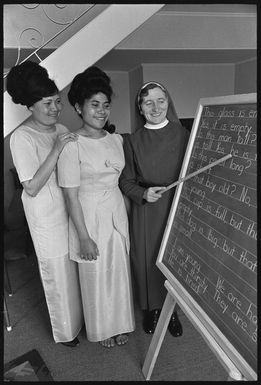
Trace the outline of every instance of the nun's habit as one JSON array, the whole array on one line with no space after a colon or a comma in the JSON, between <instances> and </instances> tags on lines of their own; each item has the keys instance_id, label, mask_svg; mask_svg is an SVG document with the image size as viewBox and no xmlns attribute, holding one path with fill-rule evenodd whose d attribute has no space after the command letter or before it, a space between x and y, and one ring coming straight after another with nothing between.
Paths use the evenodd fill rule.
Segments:
<instances>
[{"instance_id":1,"label":"nun's habit","mask_svg":"<svg viewBox=\"0 0 261 385\"><path fill-rule=\"evenodd\" d=\"M142 310L148 310L161 309L165 300L166 292L164 285L165 277L156 265L156 261L173 199L175 189L170 189L156 202L150 203L143 199L144 192L147 188L155 186L167 186L178 179L189 136L189 132L180 124L172 102L168 94L169 105L167 119L158 125L151 125L147 123L139 128L132 134L124 136L125 167L120 178L120 187L122 191L131 201L130 223L131 259L134 279L133 286ZM172 112L173 118L170 117Z\"/></svg>"}]
</instances>

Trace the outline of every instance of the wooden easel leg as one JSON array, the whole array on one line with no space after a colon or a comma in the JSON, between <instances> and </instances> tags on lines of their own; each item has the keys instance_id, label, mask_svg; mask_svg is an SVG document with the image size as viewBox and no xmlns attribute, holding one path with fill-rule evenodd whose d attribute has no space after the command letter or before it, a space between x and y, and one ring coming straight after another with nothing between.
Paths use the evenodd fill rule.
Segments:
<instances>
[{"instance_id":1,"label":"wooden easel leg","mask_svg":"<svg viewBox=\"0 0 261 385\"><path fill-rule=\"evenodd\" d=\"M149 347L142 369L143 374L146 380L150 379L154 366L162 343L172 314L175 306L176 302L173 298L168 292L161 312L156 328Z\"/></svg>"},{"instance_id":2,"label":"wooden easel leg","mask_svg":"<svg viewBox=\"0 0 261 385\"><path fill-rule=\"evenodd\" d=\"M244 380L244 379L240 372L231 371L228 376L227 382L228 381L240 381Z\"/></svg>"},{"instance_id":3,"label":"wooden easel leg","mask_svg":"<svg viewBox=\"0 0 261 385\"><path fill-rule=\"evenodd\" d=\"M4 258L4 271L6 278L7 287L8 291L8 295L11 296L13 295L10 279L8 269L6 260Z\"/></svg>"},{"instance_id":4,"label":"wooden easel leg","mask_svg":"<svg viewBox=\"0 0 261 385\"><path fill-rule=\"evenodd\" d=\"M12 329L11 323L10 322L9 315L6 302L5 295L4 297L4 314L6 325L6 327L7 331L11 331Z\"/></svg>"}]
</instances>

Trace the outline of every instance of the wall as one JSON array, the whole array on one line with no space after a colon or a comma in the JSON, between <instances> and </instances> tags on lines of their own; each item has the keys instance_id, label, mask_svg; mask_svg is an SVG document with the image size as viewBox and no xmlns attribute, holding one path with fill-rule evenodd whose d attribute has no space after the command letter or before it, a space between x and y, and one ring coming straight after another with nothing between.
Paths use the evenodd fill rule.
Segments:
<instances>
[{"instance_id":1,"label":"wall","mask_svg":"<svg viewBox=\"0 0 261 385\"><path fill-rule=\"evenodd\" d=\"M189 118L194 117L199 99L203 97L209 97L227 95L237 93L256 92L256 60L253 61L237 64L236 66L229 64L225 65L215 64L210 65L168 64L144 64L129 73L117 71L106 71L112 80L112 84L115 94L112 105L111 120L116 126L117 132L122 133L134 131L134 127L136 127L134 102L139 86L144 82L152 80L158 81L166 85L173 98L179 118ZM10 134L4 140L4 204L5 216L14 192L14 186L11 174L9 169L13 167L9 146ZM62 99L64 104L64 108L61 114L60 121L73 131L81 126L81 120L70 105L67 99L68 86L62 92Z\"/></svg>"},{"instance_id":2,"label":"wall","mask_svg":"<svg viewBox=\"0 0 261 385\"><path fill-rule=\"evenodd\" d=\"M149 19L134 32L120 43L117 48L124 49L182 49L186 50L223 49L256 49L256 32L257 22L256 5L252 4L235 4L231 5L221 4L199 4L193 5L183 4L179 4L180 9L173 9L166 12L164 9L158 12ZM177 7L173 3L171 7ZM189 10L188 7L194 8Z\"/></svg>"},{"instance_id":3,"label":"wall","mask_svg":"<svg viewBox=\"0 0 261 385\"><path fill-rule=\"evenodd\" d=\"M235 94L250 93L256 92L257 90L257 61L258 60L254 59L245 62L236 64L235 67Z\"/></svg>"},{"instance_id":4,"label":"wall","mask_svg":"<svg viewBox=\"0 0 261 385\"><path fill-rule=\"evenodd\" d=\"M139 122L137 118L137 114L135 112L135 107L136 97L141 85L143 84L143 71L142 66L140 66L133 69L133 70L129 72L129 78L130 98L130 105L129 107L131 116L131 131L129 132L134 132L137 128Z\"/></svg>"},{"instance_id":5,"label":"wall","mask_svg":"<svg viewBox=\"0 0 261 385\"><path fill-rule=\"evenodd\" d=\"M205 97L210 97L228 95L234 94L234 82L235 70L233 64L147 64L142 64L143 72L144 82L151 81L151 80L158 81L166 86L173 100L179 118L193 118L196 111L199 99Z\"/></svg>"},{"instance_id":6,"label":"wall","mask_svg":"<svg viewBox=\"0 0 261 385\"><path fill-rule=\"evenodd\" d=\"M129 77L127 72L119 71L105 71L111 78L111 82L114 93L112 100L110 119L111 123L115 124L117 133L127 133L131 132L130 120L130 110L129 106L130 104L129 81Z\"/></svg>"},{"instance_id":7,"label":"wall","mask_svg":"<svg viewBox=\"0 0 261 385\"><path fill-rule=\"evenodd\" d=\"M63 105L63 107L62 111L60 115L59 122L63 124L71 131L75 131L82 126L82 121L81 119L76 112L73 106L69 103L67 95L70 88L70 84L68 86L60 92Z\"/></svg>"}]
</instances>

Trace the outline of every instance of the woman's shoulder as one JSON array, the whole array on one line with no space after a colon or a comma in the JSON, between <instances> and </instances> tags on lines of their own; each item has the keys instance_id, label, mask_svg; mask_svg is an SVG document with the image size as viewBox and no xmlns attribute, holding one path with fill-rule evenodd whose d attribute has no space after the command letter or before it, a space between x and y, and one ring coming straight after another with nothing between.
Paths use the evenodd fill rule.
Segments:
<instances>
[{"instance_id":1,"label":"woman's shoulder","mask_svg":"<svg viewBox=\"0 0 261 385\"><path fill-rule=\"evenodd\" d=\"M126 143L129 142L134 143L137 141L139 141L144 132L144 128L143 127L132 133L124 133L120 134L116 133L108 134L114 140L122 143Z\"/></svg>"},{"instance_id":2,"label":"woman's shoulder","mask_svg":"<svg viewBox=\"0 0 261 385\"><path fill-rule=\"evenodd\" d=\"M174 122L170 121L168 124L168 128L169 126L172 130L174 128L176 132L180 134L181 136L185 136L185 137L189 134L189 130L185 127L179 122Z\"/></svg>"},{"instance_id":3,"label":"woman's shoulder","mask_svg":"<svg viewBox=\"0 0 261 385\"><path fill-rule=\"evenodd\" d=\"M67 159L71 159L77 154L78 157L79 155L79 149L77 141L70 141L65 144L65 145L59 156L60 162L63 158L63 160Z\"/></svg>"},{"instance_id":4,"label":"woman's shoulder","mask_svg":"<svg viewBox=\"0 0 261 385\"><path fill-rule=\"evenodd\" d=\"M61 133L69 132L69 129L67 127L60 123L56 123L56 126L55 124L58 133L60 134Z\"/></svg>"},{"instance_id":5,"label":"woman's shoulder","mask_svg":"<svg viewBox=\"0 0 261 385\"><path fill-rule=\"evenodd\" d=\"M30 129L30 128L23 124L23 125L18 126L12 133L10 137L10 147L13 152L17 149L21 150L22 148L28 150L28 149L36 146L37 144L37 140L32 133Z\"/></svg>"},{"instance_id":6,"label":"woman's shoulder","mask_svg":"<svg viewBox=\"0 0 261 385\"><path fill-rule=\"evenodd\" d=\"M144 126L140 127L134 132L128 135L128 138L130 142L134 143L138 141L138 142L143 139L142 138L146 132L145 128L143 127Z\"/></svg>"},{"instance_id":7,"label":"woman's shoulder","mask_svg":"<svg viewBox=\"0 0 261 385\"><path fill-rule=\"evenodd\" d=\"M30 128L29 125L26 124L26 122L22 124L17 127L13 132L14 133L30 132Z\"/></svg>"},{"instance_id":8,"label":"woman's shoulder","mask_svg":"<svg viewBox=\"0 0 261 385\"><path fill-rule=\"evenodd\" d=\"M78 140L74 141L75 140L67 142L64 147L64 149L66 149L68 151L73 151L78 150L78 142L79 138Z\"/></svg>"},{"instance_id":9,"label":"woman's shoulder","mask_svg":"<svg viewBox=\"0 0 261 385\"><path fill-rule=\"evenodd\" d=\"M123 143L123 138L122 134L116 133L111 133L107 132L107 137L112 140L118 143L122 143L121 144Z\"/></svg>"},{"instance_id":10,"label":"woman's shoulder","mask_svg":"<svg viewBox=\"0 0 261 385\"><path fill-rule=\"evenodd\" d=\"M21 138L32 138L31 131L30 127L29 127L24 124L23 124L19 126L12 132L10 139Z\"/></svg>"}]
</instances>

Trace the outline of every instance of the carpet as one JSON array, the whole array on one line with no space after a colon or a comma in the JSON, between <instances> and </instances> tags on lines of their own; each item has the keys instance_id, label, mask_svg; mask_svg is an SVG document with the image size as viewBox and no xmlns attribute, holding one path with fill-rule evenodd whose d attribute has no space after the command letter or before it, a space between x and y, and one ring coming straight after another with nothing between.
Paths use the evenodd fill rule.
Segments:
<instances>
[{"instance_id":1,"label":"carpet","mask_svg":"<svg viewBox=\"0 0 261 385\"><path fill-rule=\"evenodd\" d=\"M8 363L4 365L4 381L15 382L19 381L22 382L50 381L54 381L45 363L41 357L37 350L34 349L12 360Z\"/></svg>"}]
</instances>

